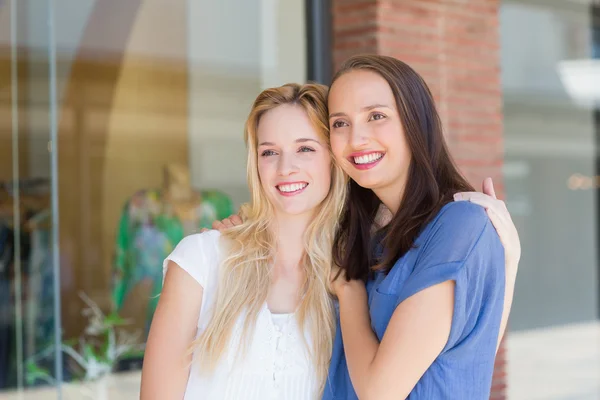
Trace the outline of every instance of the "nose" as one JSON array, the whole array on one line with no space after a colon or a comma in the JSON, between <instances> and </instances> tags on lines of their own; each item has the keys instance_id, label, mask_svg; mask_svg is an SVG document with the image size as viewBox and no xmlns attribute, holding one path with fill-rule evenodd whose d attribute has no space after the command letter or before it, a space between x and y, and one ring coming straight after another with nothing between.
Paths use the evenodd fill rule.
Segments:
<instances>
[{"instance_id":1,"label":"nose","mask_svg":"<svg viewBox=\"0 0 600 400\"><path fill-rule=\"evenodd\" d=\"M366 147L369 141L369 136L366 128L361 126L353 125L350 135L350 144L354 149L358 149Z\"/></svg>"},{"instance_id":2,"label":"nose","mask_svg":"<svg viewBox=\"0 0 600 400\"><path fill-rule=\"evenodd\" d=\"M297 172L297 167L295 163L295 160L293 156L288 154L283 154L279 157L278 168L278 174L281 176L288 176L296 172Z\"/></svg>"}]
</instances>

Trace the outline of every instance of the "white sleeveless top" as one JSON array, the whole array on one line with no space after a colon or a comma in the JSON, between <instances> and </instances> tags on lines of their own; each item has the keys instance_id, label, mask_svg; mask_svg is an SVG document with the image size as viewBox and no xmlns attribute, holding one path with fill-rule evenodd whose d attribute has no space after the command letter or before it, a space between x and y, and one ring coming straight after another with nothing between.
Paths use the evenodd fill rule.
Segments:
<instances>
[{"instance_id":1,"label":"white sleeveless top","mask_svg":"<svg viewBox=\"0 0 600 400\"><path fill-rule=\"evenodd\" d=\"M318 385L316 373L307 353L293 314L272 314L265 303L258 316L252 341L248 343L246 357L238 357L238 348L242 342L241 334L244 318L243 314L238 320L228 347L222 357L215 371L211 375L201 374L195 354L189 377L184 400L210 399L221 400L263 400L270 399L303 400L316 399L318 395ZM216 231L210 231L202 233L186 236L163 263L163 277L166 272L168 259L174 261L203 287L202 306L198 321L197 338L206 327L213 312L222 252L219 245L220 232ZM306 343L312 345L309 334L305 332Z\"/></svg>"}]
</instances>

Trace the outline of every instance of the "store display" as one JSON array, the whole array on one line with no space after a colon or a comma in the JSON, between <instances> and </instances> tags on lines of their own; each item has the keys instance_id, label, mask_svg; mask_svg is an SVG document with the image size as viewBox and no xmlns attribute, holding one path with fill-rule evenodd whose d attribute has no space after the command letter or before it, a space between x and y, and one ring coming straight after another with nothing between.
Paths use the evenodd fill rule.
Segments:
<instances>
[{"instance_id":1,"label":"store display","mask_svg":"<svg viewBox=\"0 0 600 400\"><path fill-rule=\"evenodd\" d=\"M55 317L54 312L54 301L53 274L50 249L50 235L51 217L49 209L49 189L48 181L44 179L28 179L17 182L19 188L18 195L13 192L14 182L0 183L0 388L12 387L16 386L17 364L16 350L17 298L16 276L20 275L21 289L20 293L21 299L23 356L28 357L53 342ZM16 268L15 257L19 254L20 268ZM18 210L19 214L16 219L14 213Z\"/></svg>"},{"instance_id":2,"label":"store display","mask_svg":"<svg viewBox=\"0 0 600 400\"><path fill-rule=\"evenodd\" d=\"M197 232L204 227L210 227L213 221L230 216L233 211L232 203L229 197L220 191L212 190L196 190L192 188L187 168L180 165L170 165L165 168L164 186L160 189L140 190L127 201L123 209L117 232L112 294L115 311L119 312L137 286L144 284L151 286L149 299L136 300L146 304L145 330L147 331L158 301L158 295L162 287L162 262L184 236Z\"/></svg>"}]
</instances>

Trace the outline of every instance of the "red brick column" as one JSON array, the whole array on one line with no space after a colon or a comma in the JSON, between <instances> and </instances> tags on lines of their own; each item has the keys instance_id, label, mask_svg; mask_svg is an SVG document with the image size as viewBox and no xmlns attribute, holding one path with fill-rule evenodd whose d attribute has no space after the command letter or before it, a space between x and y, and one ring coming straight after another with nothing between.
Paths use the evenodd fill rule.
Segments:
<instances>
[{"instance_id":1,"label":"red brick column","mask_svg":"<svg viewBox=\"0 0 600 400\"><path fill-rule=\"evenodd\" d=\"M401 59L416 69L424 77L434 94L444 124L446 136L453 155L463 173L476 188L480 188L483 177L492 176L499 196L503 195L502 167L503 161L502 98L500 77L499 0L331 0L333 23L333 50L334 70L350 55L367 52L382 54ZM506 398L505 351L503 344L498 354L491 398L495 400Z\"/></svg>"}]
</instances>

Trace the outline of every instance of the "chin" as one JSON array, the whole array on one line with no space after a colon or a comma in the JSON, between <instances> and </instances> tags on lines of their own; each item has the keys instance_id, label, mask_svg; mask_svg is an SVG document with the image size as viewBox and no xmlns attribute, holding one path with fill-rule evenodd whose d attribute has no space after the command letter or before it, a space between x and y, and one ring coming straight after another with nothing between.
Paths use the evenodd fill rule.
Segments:
<instances>
[{"instance_id":1,"label":"chin","mask_svg":"<svg viewBox=\"0 0 600 400\"><path fill-rule=\"evenodd\" d=\"M361 179L353 179L358 185L366 189L375 189L380 186L380 182L379 180L371 179L365 179L364 177Z\"/></svg>"},{"instance_id":2,"label":"chin","mask_svg":"<svg viewBox=\"0 0 600 400\"><path fill-rule=\"evenodd\" d=\"M279 204L276 211L283 216L299 216L309 214L313 214L317 208L308 204Z\"/></svg>"},{"instance_id":3,"label":"chin","mask_svg":"<svg viewBox=\"0 0 600 400\"><path fill-rule=\"evenodd\" d=\"M312 213L314 210L313 208L303 207L287 207L280 210L280 212L284 215L293 216L297 216L304 215L308 213Z\"/></svg>"}]
</instances>

